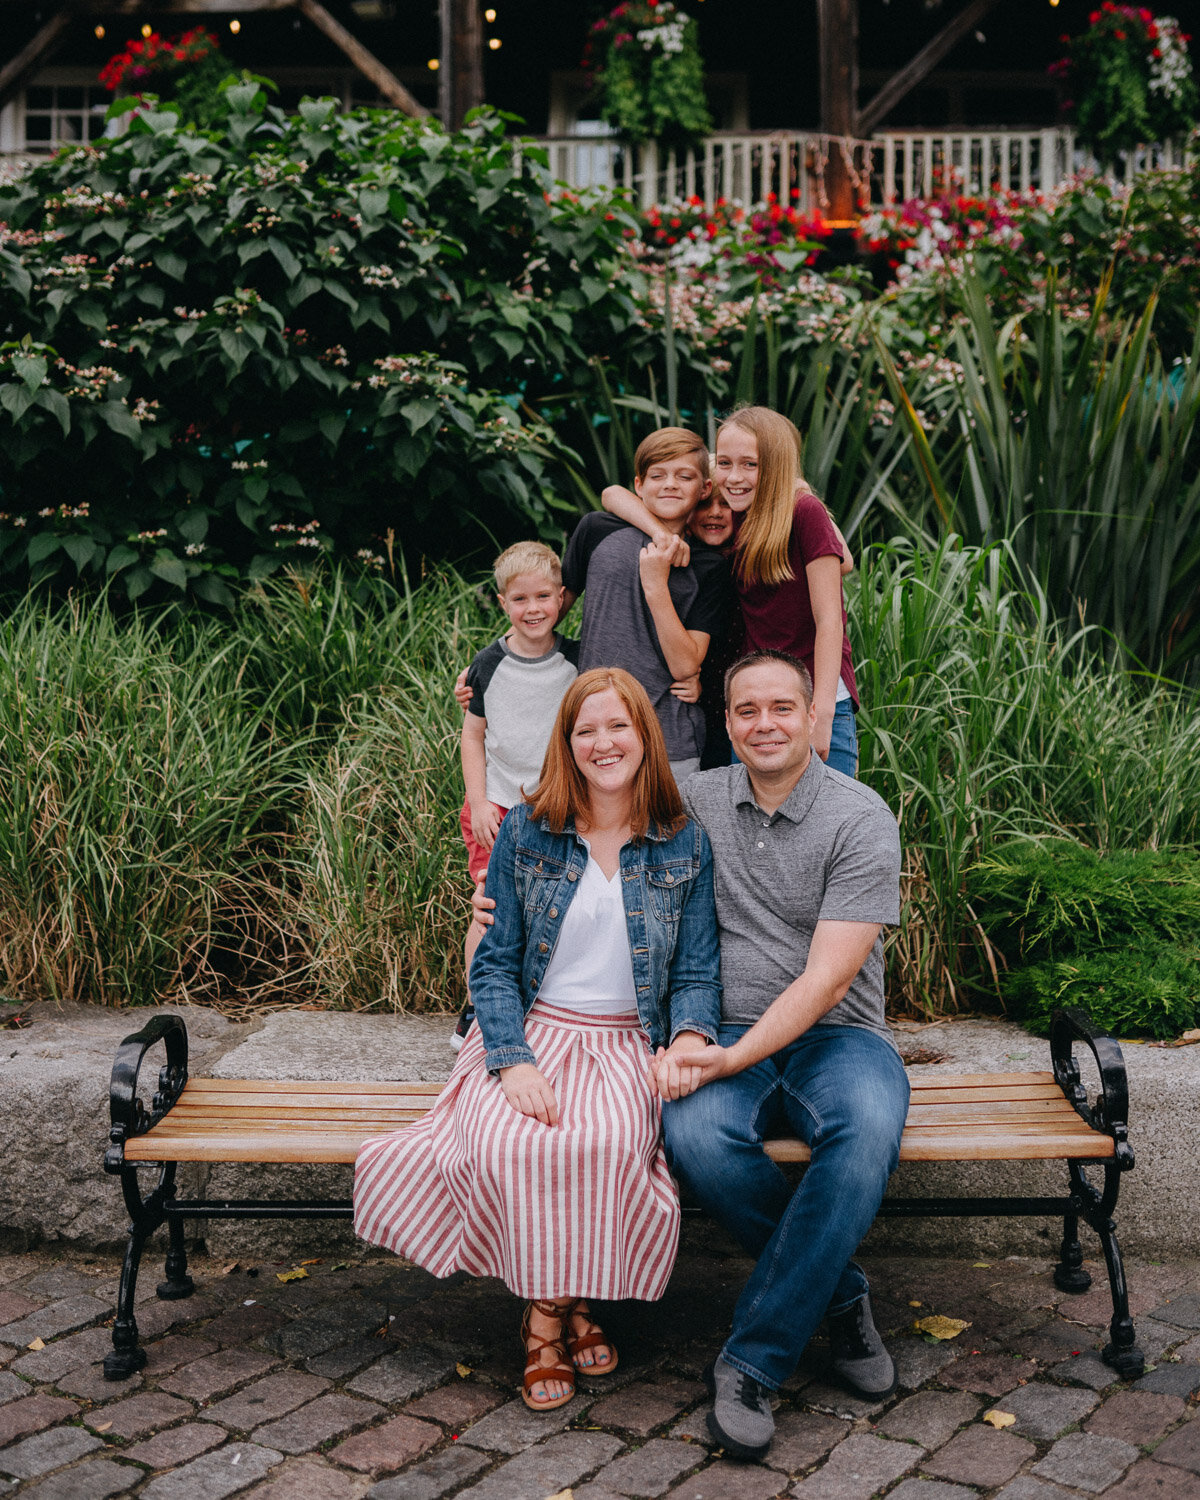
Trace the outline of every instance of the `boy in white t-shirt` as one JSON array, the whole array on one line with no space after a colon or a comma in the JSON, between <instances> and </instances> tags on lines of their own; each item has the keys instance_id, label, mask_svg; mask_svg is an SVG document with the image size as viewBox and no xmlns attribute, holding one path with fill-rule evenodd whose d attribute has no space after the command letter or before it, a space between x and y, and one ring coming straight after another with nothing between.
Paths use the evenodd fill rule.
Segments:
<instances>
[{"instance_id":1,"label":"boy in white t-shirt","mask_svg":"<svg viewBox=\"0 0 1200 1500\"><path fill-rule=\"evenodd\" d=\"M508 809L536 789L548 743L563 694L577 674L578 642L559 637L555 629L564 599L560 560L552 549L537 541L515 543L498 557L493 568L500 606L510 621L510 631L476 655L464 679L471 694L462 729L461 755L466 797L460 818L471 878L477 885L484 879L495 836ZM467 973L481 934L472 922L464 942ZM473 1016L468 1002L455 1035L458 1046Z\"/></svg>"}]
</instances>

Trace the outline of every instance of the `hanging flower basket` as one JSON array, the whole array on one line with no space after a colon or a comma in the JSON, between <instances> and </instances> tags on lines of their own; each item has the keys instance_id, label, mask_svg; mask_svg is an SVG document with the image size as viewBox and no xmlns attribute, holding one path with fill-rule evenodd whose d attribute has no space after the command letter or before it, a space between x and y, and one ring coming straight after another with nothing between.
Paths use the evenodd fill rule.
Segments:
<instances>
[{"instance_id":1,"label":"hanging flower basket","mask_svg":"<svg viewBox=\"0 0 1200 1500\"><path fill-rule=\"evenodd\" d=\"M1067 55L1050 66L1050 74L1063 82L1067 95L1062 107L1084 143L1106 165L1138 146L1188 134L1196 123L1200 101L1187 48L1190 37L1183 33L1176 18L1106 0L1090 14L1088 30L1075 38L1063 36Z\"/></svg>"},{"instance_id":2,"label":"hanging flower basket","mask_svg":"<svg viewBox=\"0 0 1200 1500\"><path fill-rule=\"evenodd\" d=\"M637 144L654 138L672 146L684 146L712 132L712 121L705 101L703 63L697 46L698 23L670 0L625 0L592 26L582 63L593 74L601 103L601 116L624 138Z\"/></svg>"}]
</instances>

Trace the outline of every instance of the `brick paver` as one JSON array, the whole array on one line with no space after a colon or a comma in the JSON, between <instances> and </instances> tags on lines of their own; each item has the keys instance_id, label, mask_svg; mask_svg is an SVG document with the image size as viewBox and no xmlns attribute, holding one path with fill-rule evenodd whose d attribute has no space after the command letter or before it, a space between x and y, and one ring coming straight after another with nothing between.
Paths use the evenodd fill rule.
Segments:
<instances>
[{"instance_id":1,"label":"brick paver","mask_svg":"<svg viewBox=\"0 0 1200 1500\"><path fill-rule=\"evenodd\" d=\"M124 1450L124 1456L148 1465L155 1470L172 1468L185 1463L225 1441L227 1436L224 1430L209 1422L194 1422L172 1428Z\"/></svg>"},{"instance_id":2,"label":"brick paver","mask_svg":"<svg viewBox=\"0 0 1200 1500\"><path fill-rule=\"evenodd\" d=\"M251 1384L236 1394L200 1410L199 1416L239 1430L250 1430L265 1422L279 1418L327 1390L330 1382L302 1372L288 1371L281 1374L268 1376Z\"/></svg>"},{"instance_id":3,"label":"brick paver","mask_svg":"<svg viewBox=\"0 0 1200 1500\"><path fill-rule=\"evenodd\" d=\"M330 1460L364 1472L389 1473L401 1468L443 1439L442 1429L431 1423L399 1414L387 1422L345 1440L329 1452Z\"/></svg>"},{"instance_id":4,"label":"brick paver","mask_svg":"<svg viewBox=\"0 0 1200 1500\"><path fill-rule=\"evenodd\" d=\"M603 1310L623 1355L614 1380L583 1382L577 1399L555 1412L531 1412L517 1396L521 1357L511 1334L511 1297L499 1284L458 1278L442 1283L369 1249L312 1264L306 1281L280 1286L266 1263L255 1278L199 1258L192 1267L199 1294L176 1304L158 1303L150 1276L137 1312L149 1356L145 1369L124 1383L104 1381L101 1360L112 1344L109 1327L64 1328L36 1350L5 1344L0 1351L0 1477L0 1496L49 1500L225 1500L541 1500L570 1486L577 1500L854 1500L884 1492L890 1500L1195 1500L1200 1493L1200 1421L1190 1397L1200 1386L1200 1336L1191 1323L1200 1280L1186 1265L1129 1266L1130 1285L1139 1289L1138 1339L1155 1370L1132 1383L1100 1363L1104 1324L1078 1321L1081 1303L1054 1288L1050 1263L868 1258L877 1317L897 1361L900 1389L884 1403L864 1403L827 1384L828 1347L820 1337L778 1395L775 1439L763 1464L734 1464L717 1450L705 1423L709 1404L698 1377L722 1342L749 1263L715 1232L689 1222L677 1274L661 1305ZM66 1322L101 1305L110 1315L118 1266L114 1258L40 1253L0 1258L0 1294L16 1325L40 1316ZM958 1339L930 1345L912 1333L913 1300L972 1324ZM992 1408L1013 1414L1015 1424L999 1431L980 1420Z\"/></svg>"},{"instance_id":5,"label":"brick paver","mask_svg":"<svg viewBox=\"0 0 1200 1500\"><path fill-rule=\"evenodd\" d=\"M7 1403L0 1410L0 1447L21 1437L38 1432L74 1415L79 1409L75 1402L45 1394L31 1394L21 1399Z\"/></svg>"},{"instance_id":6,"label":"brick paver","mask_svg":"<svg viewBox=\"0 0 1200 1500\"><path fill-rule=\"evenodd\" d=\"M331 1394L319 1398L279 1420L255 1429L255 1441L288 1453L297 1454L310 1451L333 1438L341 1436L381 1416L385 1410L379 1404L343 1394Z\"/></svg>"}]
</instances>

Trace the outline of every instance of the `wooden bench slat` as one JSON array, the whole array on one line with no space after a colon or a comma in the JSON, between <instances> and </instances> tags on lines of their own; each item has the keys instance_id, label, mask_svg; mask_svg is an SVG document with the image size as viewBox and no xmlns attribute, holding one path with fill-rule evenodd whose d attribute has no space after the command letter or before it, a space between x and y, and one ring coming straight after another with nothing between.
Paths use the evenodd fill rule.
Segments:
<instances>
[{"instance_id":1,"label":"wooden bench slat","mask_svg":"<svg viewBox=\"0 0 1200 1500\"><path fill-rule=\"evenodd\" d=\"M189 1078L183 1096L191 1093L224 1094L239 1093L284 1094L387 1095L410 1093L435 1097L444 1088L444 1081L366 1081L350 1083L346 1081Z\"/></svg>"},{"instance_id":2,"label":"wooden bench slat","mask_svg":"<svg viewBox=\"0 0 1200 1500\"><path fill-rule=\"evenodd\" d=\"M176 1105L154 1129L125 1143L125 1156L132 1161L257 1161L267 1163L352 1163L363 1141L421 1119L442 1089L441 1083L420 1081L343 1081L190 1079ZM953 1075L913 1080L910 1110L900 1152L901 1161L1108 1158L1115 1154L1112 1138L1091 1128L1075 1113L1049 1072ZM767 1153L778 1162L809 1161L809 1147L796 1139L768 1141Z\"/></svg>"}]
</instances>

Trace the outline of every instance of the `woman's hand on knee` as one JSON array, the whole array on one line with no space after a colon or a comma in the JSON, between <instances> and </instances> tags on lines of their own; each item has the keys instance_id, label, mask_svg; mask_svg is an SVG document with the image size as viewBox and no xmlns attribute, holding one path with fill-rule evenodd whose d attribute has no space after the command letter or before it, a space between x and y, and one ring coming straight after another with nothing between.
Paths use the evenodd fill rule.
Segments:
<instances>
[{"instance_id":1,"label":"woman's hand on knee","mask_svg":"<svg viewBox=\"0 0 1200 1500\"><path fill-rule=\"evenodd\" d=\"M518 1064L498 1070L501 1086L508 1102L518 1112L538 1120L545 1125L552 1126L558 1124L558 1109L556 1096L550 1083L533 1064Z\"/></svg>"}]
</instances>

